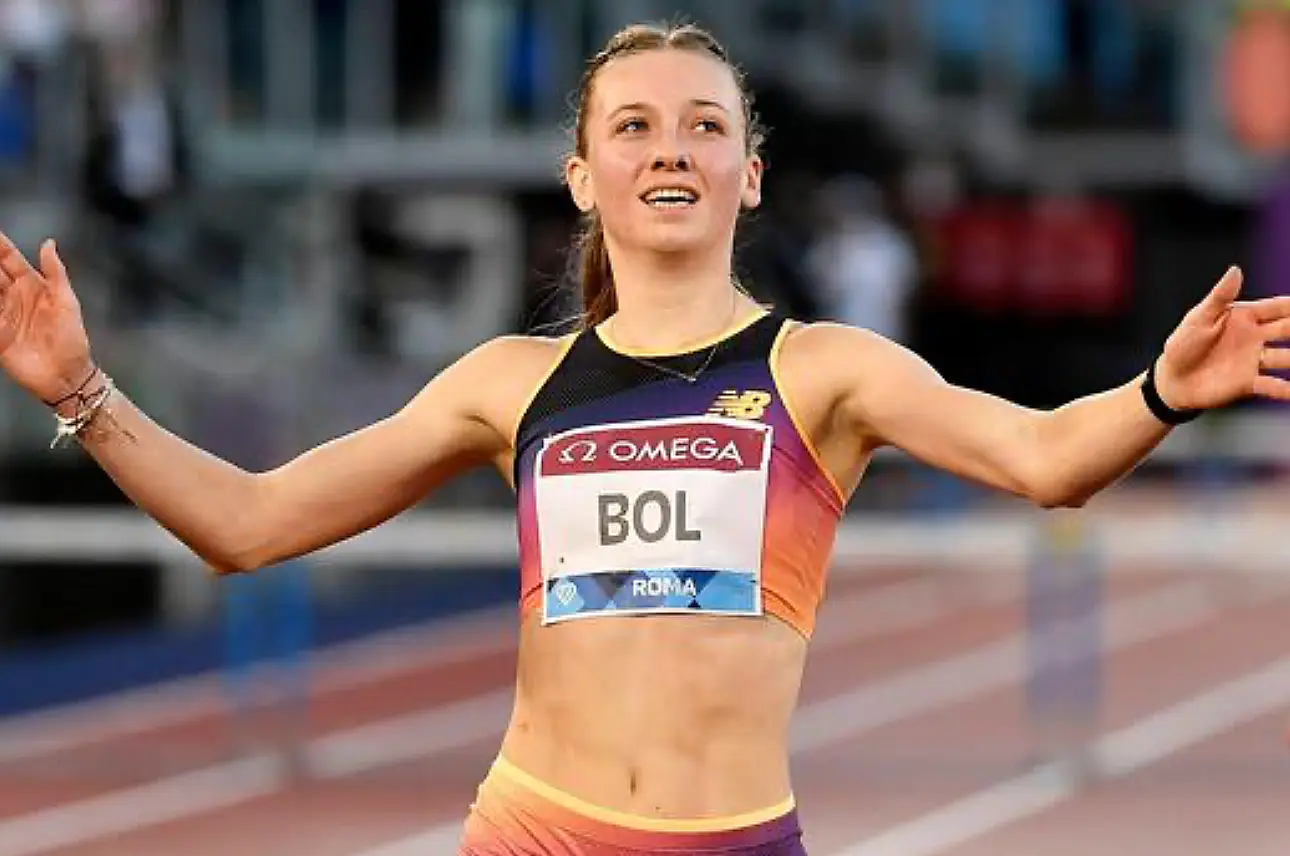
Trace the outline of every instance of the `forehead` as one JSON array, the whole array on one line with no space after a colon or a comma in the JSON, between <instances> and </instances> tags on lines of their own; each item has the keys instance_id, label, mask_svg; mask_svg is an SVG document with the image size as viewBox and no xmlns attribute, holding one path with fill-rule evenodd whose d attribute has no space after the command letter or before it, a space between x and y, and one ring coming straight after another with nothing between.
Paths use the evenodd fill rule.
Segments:
<instances>
[{"instance_id":1,"label":"forehead","mask_svg":"<svg viewBox=\"0 0 1290 856\"><path fill-rule=\"evenodd\" d=\"M609 61L596 73L592 95L592 112L604 115L625 104L641 103L662 109L685 105L696 100L712 101L737 114L740 110L741 96L732 70L717 58L699 50L666 48L625 55Z\"/></svg>"}]
</instances>

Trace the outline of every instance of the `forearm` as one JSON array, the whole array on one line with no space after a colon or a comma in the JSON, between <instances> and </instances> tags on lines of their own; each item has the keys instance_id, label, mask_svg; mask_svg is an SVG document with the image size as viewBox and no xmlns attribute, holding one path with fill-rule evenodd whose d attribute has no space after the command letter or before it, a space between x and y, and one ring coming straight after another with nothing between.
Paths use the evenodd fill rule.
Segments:
<instances>
[{"instance_id":1,"label":"forearm","mask_svg":"<svg viewBox=\"0 0 1290 856\"><path fill-rule=\"evenodd\" d=\"M220 572L252 570L328 546L369 529L413 504L440 483L466 469L493 460L504 446L495 430L454 405L455 397L432 382L415 401L394 415L312 449L265 473L249 473L206 453L155 424L120 393L114 393L80 436L81 443L130 499ZM467 377L471 389L479 386L475 377Z\"/></svg>"},{"instance_id":2,"label":"forearm","mask_svg":"<svg viewBox=\"0 0 1290 856\"><path fill-rule=\"evenodd\" d=\"M80 443L129 499L176 536L218 572L237 570L243 563L243 555L256 540L255 527L262 516L259 479L255 475L226 462L190 444L156 424L119 392L115 391L79 437Z\"/></svg>"},{"instance_id":3,"label":"forearm","mask_svg":"<svg viewBox=\"0 0 1290 856\"><path fill-rule=\"evenodd\" d=\"M1143 375L1120 387L1080 399L1039 416L1038 451L1046 479L1042 495L1044 505L1079 505L1131 472L1169 434L1169 426L1157 419L1145 405L1141 389Z\"/></svg>"}]
</instances>

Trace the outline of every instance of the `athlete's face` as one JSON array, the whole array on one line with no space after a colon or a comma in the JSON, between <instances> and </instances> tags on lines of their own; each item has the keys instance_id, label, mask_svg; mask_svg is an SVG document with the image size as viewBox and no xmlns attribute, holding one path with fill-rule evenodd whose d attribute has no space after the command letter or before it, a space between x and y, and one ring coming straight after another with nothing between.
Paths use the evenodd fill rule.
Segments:
<instances>
[{"instance_id":1,"label":"athlete's face","mask_svg":"<svg viewBox=\"0 0 1290 856\"><path fill-rule=\"evenodd\" d=\"M585 147L582 155L569 160L566 177L579 209L599 212L609 245L677 254L730 243L740 206L753 207L760 203L761 160L749 152L741 96L732 71L717 59L692 50L662 49L627 55L609 61L595 75L585 118Z\"/></svg>"}]
</instances>

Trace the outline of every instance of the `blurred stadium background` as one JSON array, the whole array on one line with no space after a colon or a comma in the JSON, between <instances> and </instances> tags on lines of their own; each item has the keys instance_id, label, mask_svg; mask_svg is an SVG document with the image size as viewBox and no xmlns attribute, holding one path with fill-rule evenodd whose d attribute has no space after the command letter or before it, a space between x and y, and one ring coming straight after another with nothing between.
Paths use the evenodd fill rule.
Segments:
<instances>
[{"instance_id":1,"label":"blurred stadium background","mask_svg":"<svg viewBox=\"0 0 1290 856\"><path fill-rule=\"evenodd\" d=\"M0 4L0 226L30 250L51 234L68 260L102 362L148 413L187 438L246 467L268 467L314 443L387 414L455 356L496 333L545 330L571 315L563 273L574 214L557 180L572 92L584 58L624 22L686 17L713 29L748 71L770 132L766 204L744 224L738 265L754 293L803 318L832 318L871 327L918 350L950 379L1044 408L1123 381L1143 369L1181 314L1235 261L1254 295L1290 288L1290 27L1286 3L1169 0L3 0ZM929 471L898 453L881 457L850 507L793 739L800 798L811 853L898 856L1112 852L1284 854L1290 840L1284 724L1290 723L1290 593L1283 545L1287 414L1248 404L1182 428L1127 481L1078 512L1042 512ZM79 451L49 452L49 415L7 385L0 385L0 854L447 854L508 713L517 580L509 494L487 473L460 481L389 525L335 549L249 577L219 580L132 508Z\"/></svg>"}]
</instances>

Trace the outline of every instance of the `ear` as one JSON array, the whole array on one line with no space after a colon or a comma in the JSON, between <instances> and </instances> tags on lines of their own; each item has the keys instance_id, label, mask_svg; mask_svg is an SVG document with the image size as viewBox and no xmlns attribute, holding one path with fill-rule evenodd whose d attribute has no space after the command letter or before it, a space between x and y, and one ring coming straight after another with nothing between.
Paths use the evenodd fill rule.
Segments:
<instances>
[{"instance_id":1,"label":"ear","mask_svg":"<svg viewBox=\"0 0 1290 856\"><path fill-rule=\"evenodd\" d=\"M752 155L747 160L745 174L745 184L741 196L741 201L744 208L753 209L759 206L761 199L761 189L764 170L764 164L759 155Z\"/></svg>"},{"instance_id":2,"label":"ear","mask_svg":"<svg viewBox=\"0 0 1290 856\"><path fill-rule=\"evenodd\" d=\"M590 170L585 160L577 155L568 158L565 167L565 180L570 192L573 202L582 213L588 213L594 209L594 196Z\"/></svg>"}]
</instances>

